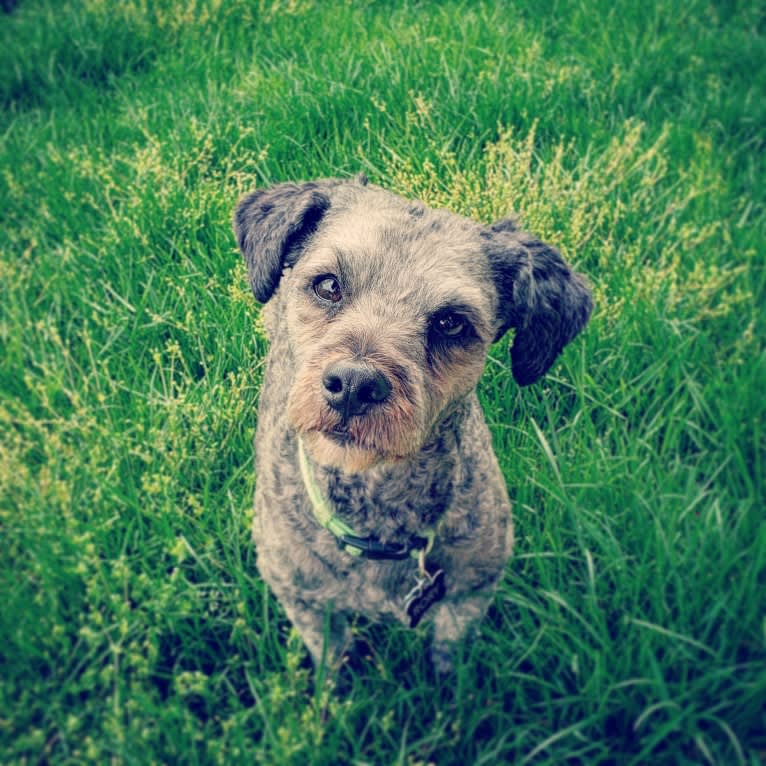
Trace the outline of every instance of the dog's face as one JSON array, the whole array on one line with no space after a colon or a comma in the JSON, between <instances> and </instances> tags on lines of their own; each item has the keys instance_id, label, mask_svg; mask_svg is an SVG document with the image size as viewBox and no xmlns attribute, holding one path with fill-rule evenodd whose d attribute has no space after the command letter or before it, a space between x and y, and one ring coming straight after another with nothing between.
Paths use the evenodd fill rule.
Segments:
<instances>
[{"instance_id":1,"label":"dog's face","mask_svg":"<svg viewBox=\"0 0 766 766\"><path fill-rule=\"evenodd\" d=\"M399 460L419 450L448 407L475 387L483 368L487 350L495 334L496 297L486 263L476 257L476 231L455 217L433 212L413 213L395 197L382 197L389 207L369 206L364 196L348 207L329 215L283 283L288 331L295 355L296 373L289 396L288 417L318 461L357 471L381 460Z\"/></svg>"},{"instance_id":2,"label":"dog's face","mask_svg":"<svg viewBox=\"0 0 766 766\"><path fill-rule=\"evenodd\" d=\"M515 229L510 222L488 228L446 211L435 211L359 181L353 182L328 181L299 185L285 184L244 197L235 214L235 230L248 265L250 282L257 299L266 302L278 287L282 305L277 322L284 322L295 364L293 379L289 381L288 418L316 461L355 473L383 461L403 460L423 449L438 422L475 387L481 375L489 345L512 326L517 330L513 354L513 372L520 384L530 383L546 371L561 349L586 323L591 307L589 292L580 278L568 269L556 252Z\"/></svg>"}]
</instances>

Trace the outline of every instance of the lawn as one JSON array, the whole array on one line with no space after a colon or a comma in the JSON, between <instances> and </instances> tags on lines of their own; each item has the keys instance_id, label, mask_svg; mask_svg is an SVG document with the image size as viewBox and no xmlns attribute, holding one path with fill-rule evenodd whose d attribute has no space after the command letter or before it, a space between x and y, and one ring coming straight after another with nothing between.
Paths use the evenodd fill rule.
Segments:
<instances>
[{"instance_id":1,"label":"lawn","mask_svg":"<svg viewBox=\"0 0 766 766\"><path fill-rule=\"evenodd\" d=\"M765 18L757 2L554 0L503 2L161 0L21 0L13 12L0 15L0 577L0 761L10 764L592 764L757 764L766 761L766 325L766 96ZM427 662L427 631L358 625L375 647L374 659L343 695L312 679L304 648L258 576L249 533L253 487L252 440L266 342L229 224L233 206L242 192L280 181L359 173L388 188L490 223L514 210L525 227L553 244L592 281L596 303L592 321L541 382L521 390L512 381L506 340L494 347L479 391L514 505L518 545L492 609L450 678L436 679Z\"/></svg>"}]
</instances>

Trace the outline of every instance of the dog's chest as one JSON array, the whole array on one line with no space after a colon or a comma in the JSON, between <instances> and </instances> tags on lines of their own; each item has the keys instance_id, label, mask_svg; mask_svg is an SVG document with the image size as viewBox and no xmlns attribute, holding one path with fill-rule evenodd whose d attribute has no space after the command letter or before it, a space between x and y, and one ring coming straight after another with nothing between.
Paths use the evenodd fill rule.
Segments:
<instances>
[{"instance_id":1,"label":"dog's chest","mask_svg":"<svg viewBox=\"0 0 766 766\"><path fill-rule=\"evenodd\" d=\"M384 474L375 481L357 481L353 477L329 475L324 477L323 488L336 514L352 529L355 535L395 549L416 539L429 540L427 552L412 551L404 559L386 558L379 560L353 555L339 544L339 539L326 529L318 529L310 549L311 567L324 575L318 579L327 583L327 577L333 581L331 589L335 609L364 614L374 619L385 616L394 618L405 624L412 625L429 616L432 606L444 596L443 576L432 588L429 575L425 570L436 571L440 568L431 545L448 510L452 493L452 478L445 472L434 472L427 478L419 477L395 480L392 476Z\"/></svg>"},{"instance_id":2,"label":"dog's chest","mask_svg":"<svg viewBox=\"0 0 766 766\"><path fill-rule=\"evenodd\" d=\"M384 617L390 617L407 624L406 603L407 596L417 583L417 567L414 562L367 561L356 561L349 567L340 598L341 608L347 611L362 614L373 619Z\"/></svg>"},{"instance_id":3,"label":"dog's chest","mask_svg":"<svg viewBox=\"0 0 766 766\"><path fill-rule=\"evenodd\" d=\"M363 615L373 620L378 620L385 617L395 619L410 627L415 627L421 620L426 621L433 615L436 605L445 598L447 580L446 574L431 557L426 557L427 572L416 558L380 561L354 557L324 539L313 550L314 566L318 563L323 572L324 601L331 600L334 610Z\"/></svg>"}]
</instances>

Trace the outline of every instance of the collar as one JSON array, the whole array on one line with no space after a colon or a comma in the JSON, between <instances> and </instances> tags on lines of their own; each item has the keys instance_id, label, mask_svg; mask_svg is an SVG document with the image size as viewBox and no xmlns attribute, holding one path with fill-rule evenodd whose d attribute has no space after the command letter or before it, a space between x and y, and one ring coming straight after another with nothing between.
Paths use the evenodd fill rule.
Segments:
<instances>
[{"instance_id":1,"label":"collar","mask_svg":"<svg viewBox=\"0 0 766 766\"><path fill-rule=\"evenodd\" d=\"M313 470L305 451L302 440L298 437L298 457L303 482L310 499L314 515L319 524L334 535L340 548L353 556L376 560L403 560L411 557L421 562L434 545L435 533L433 529L424 530L424 536L414 535L405 543L382 543L373 536L361 537L344 521L333 513L330 502L323 495L316 481Z\"/></svg>"}]
</instances>

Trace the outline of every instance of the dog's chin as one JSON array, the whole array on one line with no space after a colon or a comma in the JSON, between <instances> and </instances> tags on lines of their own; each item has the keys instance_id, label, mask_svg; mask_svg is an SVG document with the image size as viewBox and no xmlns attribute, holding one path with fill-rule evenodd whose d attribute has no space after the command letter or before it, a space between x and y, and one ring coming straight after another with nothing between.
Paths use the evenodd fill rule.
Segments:
<instances>
[{"instance_id":1,"label":"dog's chin","mask_svg":"<svg viewBox=\"0 0 766 766\"><path fill-rule=\"evenodd\" d=\"M343 433L312 431L302 436L305 447L311 458L320 465L341 469L344 473L361 473L381 464L401 460L401 457L389 455L381 451L360 446Z\"/></svg>"}]
</instances>

